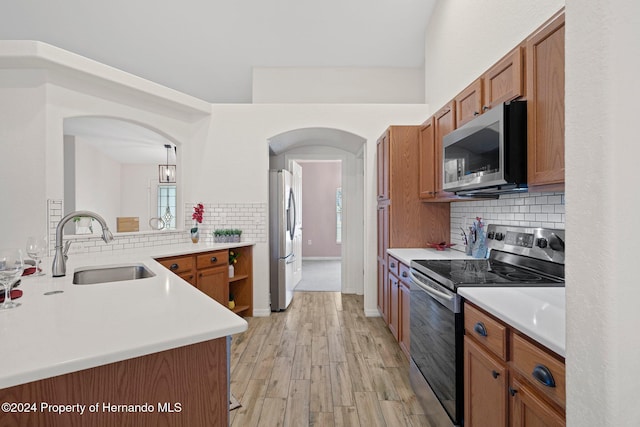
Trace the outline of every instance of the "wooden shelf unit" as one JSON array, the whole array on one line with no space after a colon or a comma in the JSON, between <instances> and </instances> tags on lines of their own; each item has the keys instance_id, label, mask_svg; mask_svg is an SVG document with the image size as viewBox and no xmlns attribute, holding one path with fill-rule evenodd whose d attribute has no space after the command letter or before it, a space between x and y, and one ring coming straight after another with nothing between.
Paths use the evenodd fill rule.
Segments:
<instances>
[{"instance_id":1,"label":"wooden shelf unit","mask_svg":"<svg viewBox=\"0 0 640 427\"><path fill-rule=\"evenodd\" d=\"M232 248L157 259L161 264L224 306L228 307L230 294L234 294L234 300L236 305L232 311L237 314L247 317L253 316L253 262L252 245ZM237 261L234 265L234 277L228 277L229 255L231 251L239 254Z\"/></svg>"}]
</instances>

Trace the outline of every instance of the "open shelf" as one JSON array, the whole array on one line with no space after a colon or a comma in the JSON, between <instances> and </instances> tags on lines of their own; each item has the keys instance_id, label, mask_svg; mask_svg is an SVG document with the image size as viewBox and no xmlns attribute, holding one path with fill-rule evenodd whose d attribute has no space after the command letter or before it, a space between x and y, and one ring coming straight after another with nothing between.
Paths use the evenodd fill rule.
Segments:
<instances>
[{"instance_id":1,"label":"open shelf","mask_svg":"<svg viewBox=\"0 0 640 427\"><path fill-rule=\"evenodd\" d=\"M246 274L237 274L233 276L235 277L229 278L229 282L230 284L247 278L250 276Z\"/></svg>"},{"instance_id":2,"label":"open shelf","mask_svg":"<svg viewBox=\"0 0 640 427\"><path fill-rule=\"evenodd\" d=\"M250 306L248 305L236 305L232 311L237 314L241 313L245 311L249 310Z\"/></svg>"}]
</instances>

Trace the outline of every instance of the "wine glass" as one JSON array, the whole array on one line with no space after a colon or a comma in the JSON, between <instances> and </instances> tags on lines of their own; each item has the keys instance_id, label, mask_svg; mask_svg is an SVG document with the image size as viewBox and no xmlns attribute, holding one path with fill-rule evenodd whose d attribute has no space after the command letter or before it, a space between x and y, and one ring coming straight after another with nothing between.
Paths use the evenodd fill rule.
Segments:
<instances>
[{"instance_id":1,"label":"wine glass","mask_svg":"<svg viewBox=\"0 0 640 427\"><path fill-rule=\"evenodd\" d=\"M5 293L4 303L0 304L0 310L14 308L19 306L22 304L11 301L11 289L13 285L20 277L24 269L24 264L22 251L18 249L0 249L0 283L4 289Z\"/></svg>"},{"instance_id":2,"label":"wine glass","mask_svg":"<svg viewBox=\"0 0 640 427\"><path fill-rule=\"evenodd\" d=\"M41 276L46 274L39 267L41 259L46 252L47 248L46 242L45 238L38 236L39 237L30 236L27 240L26 249L27 255L35 260L36 264L35 266L36 268L33 276Z\"/></svg>"}]
</instances>

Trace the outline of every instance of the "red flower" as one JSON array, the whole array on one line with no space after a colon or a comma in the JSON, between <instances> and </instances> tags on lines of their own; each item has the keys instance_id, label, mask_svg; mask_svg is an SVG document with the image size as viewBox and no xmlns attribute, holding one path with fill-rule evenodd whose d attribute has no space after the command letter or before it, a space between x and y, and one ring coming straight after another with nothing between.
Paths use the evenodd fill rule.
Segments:
<instances>
[{"instance_id":1,"label":"red flower","mask_svg":"<svg viewBox=\"0 0 640 427\"><path fill-rule=\"evenodd\" d=\"M199 203L194 207L194 212L192 215L192 219L198 222L198 223L202 223L203 220L204 208L203 204Z\"/></svg>"}]
</instances>

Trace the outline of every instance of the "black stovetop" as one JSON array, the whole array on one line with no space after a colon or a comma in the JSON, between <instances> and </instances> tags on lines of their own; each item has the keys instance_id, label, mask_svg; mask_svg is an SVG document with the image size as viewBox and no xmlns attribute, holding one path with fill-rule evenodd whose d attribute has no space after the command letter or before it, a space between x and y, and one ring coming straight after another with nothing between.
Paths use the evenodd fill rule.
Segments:
<instances>
[{"instance_id":1,"label":"black stovetop","mask_svg":"<svg viewBox=\"0 0 640 427\"><path fill-rule=\"evenodd\" d=\"M459 287L510 287L514 286L529 287L549 287L553 286L560 287L564 286L564 279L543 272L491 259L458 259L454 260L412 260L412 267L427 276L454 291Z\"/></svg>"}]
</instances>

